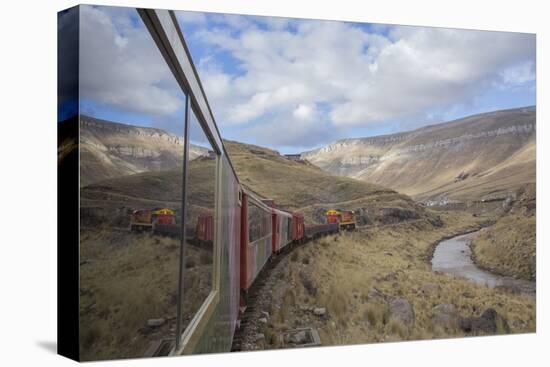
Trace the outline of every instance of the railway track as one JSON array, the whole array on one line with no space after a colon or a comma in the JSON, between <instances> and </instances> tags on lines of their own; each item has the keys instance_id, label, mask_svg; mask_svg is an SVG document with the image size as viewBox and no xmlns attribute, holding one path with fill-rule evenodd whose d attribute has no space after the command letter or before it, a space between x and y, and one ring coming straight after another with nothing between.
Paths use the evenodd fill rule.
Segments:
<instances>
[{"instance_id":1,"label":"railway track","mask_svg":"<svg viewBox=\"0 0 550 367\"><path fill-rule=\"evenodd\" d=\"M234 334L231 352L238 351L242 351L242 346L244 339L246 330L251 321L256 310L257 302L256 302L271 273L283 259L296 249L312 241L321 237L339 232L332 232L313 233L305 239L307 240L300 243L292 243L285 247L277 254L271 256L269 261L262 269L244 297L246 301L247 305L243 313L241 314L239 326Z\"/></svg>"},{"instance_id":2,"label":"railway track","mask_svg":"<svg viewBox=\"0 0 550 367\"><path fill-rule=\"evenodd\" d=\"M273 269L275 269L282 259L298 247L306 243L294 243L287 246L280 252L276 255L271 257L267 264L261 270L253 284L244 297L246 301L247 305L240 317L240 323L234 335L231 350L231 352L238 351L242 351L242 345L244 338L244 333L250 323L252 316L256 310L256 301L262 290Z\"/></svg>"}]
</instances>

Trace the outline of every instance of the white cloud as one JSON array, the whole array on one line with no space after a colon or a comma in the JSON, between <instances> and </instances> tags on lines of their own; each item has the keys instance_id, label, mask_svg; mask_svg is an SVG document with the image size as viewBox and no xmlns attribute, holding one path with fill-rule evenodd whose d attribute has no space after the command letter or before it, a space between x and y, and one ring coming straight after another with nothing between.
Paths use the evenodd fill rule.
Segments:
<instances>
[{"instance_id":1,"label":"white cloud","mask_svg":"<svg viewBox=\"0 0 550 367\"><path fill-rule=\"evenodd\" d=\"M188 11L180 11L175 14L178 20L178 21L184 24L188 23L191 24L202 24L206 23L207 19L205 13L200 12Z\"/></svg>"},{"instance_id":2,"label":"white cloud","mask_svg":"<svg viewBox=\"0 0 550 367\"><path fill-rule=\"evenodd\" d=\"M521 85L535 80L536 76L535 63L531 61L528 61L508 68L503 70L500 74L502 78L502 82L506 85Z\"/></svg>"},{"instance_id":3,"label":"white cloud","mask_svg":"<svg viewBox=\"0 0 550 367\"><path fill-rule=\"evenodd\" d=\"M469 103L496 86L512 88L530 83L535 79L535 36L528 34L398 26L372 26L367 29L356 24L330 21L298 20L189 12L177 12L179 22L193 24L186 37L199 48L200 60L196 60L202 82L217 121L223 127L233 127L265 137L284 145L298 144L300 139L316 144L332 135L342 135L345 129L370 126L388 121L405 120ZM169 116L183 107L183 96L150 36L133 9L82 6L81 23L81 95L102 104L132 112L158 116ZM329 132L319 132L320 127Z\"/></svg>"},{"instance_id":4,"label":"white cloud","mask_svg":"<svg viewBox=\"0 0 550 367\"><path fill-rule=\"evenodd\" d=\"M293 113L286 112L278 115L274 118L265 121L243 130L243 135L250 137L251 142L264 146L272 147L276 149L287 148L293 148L292 150L300 151L322 143L328 143L342 136L332 128L329 122L321 118L317 119L303 119L299 117L295 117Z\"/></svg>"},{"instance_id":5,"label":"white cloud","mask_svg":"<svg viewBox=\"0 0 550 367\"><path fill-rule=\"evenodd\" d=\"M178 111L183 105L183 96L150 35L141 23L135 10L127 8L117 8L82 6L80 21L80 87L82 97L127 111L147 114L153 116L166 116ZM132 21L131 16L136 17L139 25Z\"/></svg>"},{"instance_id":6,"label":"white cloud","mask_svg":"<svg viewBox=\"0 0 550 367\"><path fill-rule=\"evenodd\" d=\"M206 90L220 124L246 124L266 116L284 116L285 111L293 111L296 118L296 106L312 106L321 103L329 105L330 123L339 128L372 125L386 120L416 116L428 110L467 102L483 92L497 80L502 79L508 83L522 83L535 77L520 66L534 60L535 39L533 35L513 33L415 27L384 27L385 34L370 33L353 24L327 21L297 21L296 32L290 32L282 27L269 27L261 29L248 23L239 28L227 23L216 29L204 29L195 35L199 41L230 53L245 72L240 75L228 75L222 89ZM201 70L201 78L207 81L213 78L220 79L219 71L213 74L206 68Z\"/></svg>"},{"instance_id":7,"label":"white cloud","mask_svg":"<svg viewBox=\"0 0 550 367\"><path fill-rule=\"evenodd\" d=\"M318 114L315 108L315 105L311 105L301 104L293 111L293 115L295 119L302 121L310 121L314 120L318 118Z\"/></svg>"}]
</instances>

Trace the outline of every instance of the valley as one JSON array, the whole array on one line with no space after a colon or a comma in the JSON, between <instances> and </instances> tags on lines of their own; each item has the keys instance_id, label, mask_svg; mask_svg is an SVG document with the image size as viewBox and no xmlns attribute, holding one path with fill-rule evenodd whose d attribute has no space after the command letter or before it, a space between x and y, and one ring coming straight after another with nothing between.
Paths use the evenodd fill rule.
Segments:
<instances>
[{"instance_id":1,"label":"valley","mask_svg":"<svg viewBox=\"0 0 550 367\"><path fill-rule=\"evenodd\" d=\"M358 230L329 236L295 249L282 260L266 282L265 291L257 300L258 320L247 326L244 350L282 348L278 335L292 328L316 327L325 345L511 333L534 332L536 325L535 300L507 287L491 288L433 270L430 262L436 245L446 238L477 230L470 244L475 265L494 273L536 282L536 207L535 108L527 108L493 112L399 134L361 139L347 139L301 155L301 160L290 159L274 150L233 141L223 141L241 185L263 197L274 200L279 208L304 214L306 224L324 223L326 210L336 207L355 211ZM121 356L137 357L160 330L167 335L175 335L178 238L162 237L149 233L130 233L130 214L137 209L170 208L179 224L182 219L183 139L162 130L129 125L81 116L79 144L71 140L59 146L60 161L80 146L81 278L81 315L86 358ZM186 234L194 238L199 216L212 214L215 208L216 160L205 147L190 145ZM189 244L186 285L196 296L183 304L191 316L211 287L212 249ZM490 328L472 330L472 324L487 312L492 315ZM154 320L160 316L166 321L161 328L144 327L143 320Z\"/></svg>"}]
</instances>

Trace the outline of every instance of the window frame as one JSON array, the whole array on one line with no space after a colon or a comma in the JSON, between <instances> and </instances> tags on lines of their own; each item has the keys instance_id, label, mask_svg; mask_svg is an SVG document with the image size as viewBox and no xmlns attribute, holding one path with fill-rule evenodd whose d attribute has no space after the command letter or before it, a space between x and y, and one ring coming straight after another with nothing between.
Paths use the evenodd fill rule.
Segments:
<instances>
[{"instance_id":1,"label":"window frame","mask_svg":"<svg viewBox=\"0 0 550 367\"><path fill-rule=\"evenodd\" d=\"M189 139L189 123L190 113L194 113L199 124L209 141L216 155L215 208L213 217L214 223L212 289L185 329L181 331L181 309L177 310L178 324L176 332L176 344L170 355L188 354L193 352L200 340L220 301L221 269L221 260L222 248L219 236L221 223L221 199L222 187L221 178L222 160L221 155L227 156L221 137L189 51L173 11L137 8L138 12L179 85L186 96L185 129L185 153L184 170L187 172ZM181 302L185 291L182 287L185 274L185 246L181 245L180 275L178 287L178 307L181 307ZM186 208L187 177L184 176L182 207ZM230 159L229 164L238 183L238 178ZM181 241L186 242L185 229ZM182 225L184 228L186 218L182 218Z\"/></svg>"}]
</instances>

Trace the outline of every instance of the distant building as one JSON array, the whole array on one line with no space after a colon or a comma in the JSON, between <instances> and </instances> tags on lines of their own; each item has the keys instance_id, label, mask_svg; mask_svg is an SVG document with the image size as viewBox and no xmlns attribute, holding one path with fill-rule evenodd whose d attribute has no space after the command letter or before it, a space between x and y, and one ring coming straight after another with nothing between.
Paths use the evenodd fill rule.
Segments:
<instances>
[{"instance_id":1,"label":"distant building","mask_svg":"<svg viewBox=\"0 0 550 367\"><path fill-rule=\"evenodd\" d=\"M291 160L298 161L296 160L301 160L301 154L285 154L284 156L289 159Z\"/></svg>"}]
</instances>

